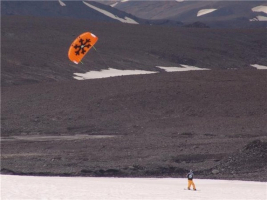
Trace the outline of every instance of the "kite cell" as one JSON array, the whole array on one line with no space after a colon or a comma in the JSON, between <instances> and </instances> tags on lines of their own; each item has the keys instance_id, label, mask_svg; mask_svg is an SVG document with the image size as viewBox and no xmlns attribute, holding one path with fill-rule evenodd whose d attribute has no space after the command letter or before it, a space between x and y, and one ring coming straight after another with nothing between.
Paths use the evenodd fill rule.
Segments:
<instances>
[{"instance_id":1,"label":"kite cell","mask_svg":"<svg viewBox=\"0 0 267 200\"><path fill-rule=\"evenodd\" d=\"M85 32L76 38L71 45L69 49L68 56L70 60L76 64L78 64L83 58L90 49L94 46L98 39L98 37L93 34L89 32Z\"/></svg>"}]
</instances>

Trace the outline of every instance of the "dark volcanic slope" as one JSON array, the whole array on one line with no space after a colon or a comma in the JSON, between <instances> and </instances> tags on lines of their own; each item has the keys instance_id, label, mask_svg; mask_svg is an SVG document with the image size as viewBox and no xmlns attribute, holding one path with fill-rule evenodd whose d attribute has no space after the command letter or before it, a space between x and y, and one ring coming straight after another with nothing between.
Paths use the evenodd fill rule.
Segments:
<instances>
[{"instance_id":1,"label":"dark volcanic slope","mask_svg":"<svg viewBox=\"0 0 267 200\"><path fill-rule=\"evenodd\" d=\"M1 44L2 48L1 57L1 65L2 86L17 84L23 84L40 82L68 80L73 79L72 77L74 72L86 72L90 70L99 70L105 68L112 67L118 69L129 69L160 70L154 66L179 66L179 64L184 64L213 69L240 68L249 68L251 64L258 64L267 65L267 60L266 55L267 49L267 45L266 29L246 29L242 30L234 29L230 30L224 29L208 29L174 28L157 26L135 25L113 23L100 23L84 20L28 17L8 16L10 17L2 17L1 38ZM87 31L90 31L98 36L99 40L96 45L98 52L90 51L84 60L85 65L76 65L70 62L67 57L68 48L73 40L80 34Z\"/></svg>"},{"instance_id":2,"label":"dark volcanic slope","mask_svg":"<svg viewBox=\"0 0 267 200\"><path fill-rule=\"evenodd\" d=\"M256 132L260 134L264 133L266 126L267 87L265 88L267 81L266 71L252 70L248 71L216 71L173 73L163 73L151 75L145 75L121 77L83 81L77 81L41 84L2 88L2 98L3 104L2 111L3 121L2 136L19 135L23 132L30 134L63 134L68 132L73 133L91 133L95 131L102 134L124 134L128 127L136 126L138 131L145 132L140 127L151 124L150 127L157 127L157 133L172 126L182 128L182 132L199 132L199 127L193 126L188 131L188 124L183 121L185 116L190 120L196 120L199 126L205 129L201 132L216 130L222 133L234 134L235 131L242 133ZM251 127L234 125L241 119L255 125ZM251 116L257 116L257 120L249 122ZM213 130L204 130L211 125ZM230 130L236 126L237 130ZM222 124L230 122L227 126Z\"/></svg>"},{"instance_id":3,"label":"dark volcanic slope","mask_svg":"<svg viewBox=\"0 0 267 200\"><path fill-rule=\"evenodd\" d=\"M211 178L237 179L266 181L267 88L267 71L253 69L249 64L258 64L267 65L266 54L266 29L244 30L188 29L153 26L101 23L84 20L80 20L9 16L2 18L1 59L1 172L15 174L60 175L104 176L167 176L182 177L189 168L194 169L198 177ZM90 51L84 60L84 65L71 64L67 57L69 45L78 34L89 30L100 38L96 46L98 52ZM73 72L84 72L109 68L124 69L160 70L157 74L120 77L82 81L73 80ZM154 66L178 66L184 64L208 68L213 70L177 73L165 73Z\"/></svg>"},{"instance_id":4,"label":"dark volcanic slope","mask_svg":"<svg viewBox=\"0 0 267 200\"><path fill-rule=\"evenodd\" d=\"M164 73L84 81L76 81L7 87L2 88L2 170L6 173L27 174L31 173L44 174L110 176L183 176L187 169L192 168L196 171L198 177L255 180L267 180L266 173L266 160L264 156L253 160L254 165L243 165L242 170L238 170L237 165L228 163L227 158L232 156L250 142L258 139L266 142L267 125L267 72L254 70L218 70L209 71L177 73ZM107 135L115 137L109 138L90 139L85 137ZM246 159L246 154L242 154L241 165ZM266 146L263 145L261 152L266 152ZM222 170L224 165L228 166L228 171Z\"/></svg>"}]
</instances>

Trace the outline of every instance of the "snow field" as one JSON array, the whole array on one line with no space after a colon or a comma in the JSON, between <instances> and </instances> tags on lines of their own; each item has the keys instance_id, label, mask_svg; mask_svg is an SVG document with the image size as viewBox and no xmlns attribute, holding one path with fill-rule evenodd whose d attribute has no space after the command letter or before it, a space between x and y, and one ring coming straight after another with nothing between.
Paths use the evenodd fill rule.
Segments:
<instances>
[{"instance_id":1,"label":"snow field","mask_svg":"<svg viewBox=\"0 0 267 200\"><path fill-rule=\"evenodd\" d=\"M187 179L183 178L103 178L81 177L45 177L1 175L1 199L4 200L10 199L14 200L21 199L32 199L36 200L57 199L102 200L267 200L267 182L262 182L237 181L194 179L197 188L201 191L192 191L184 190L187 186Z\"/></svg>"}]
</instances>

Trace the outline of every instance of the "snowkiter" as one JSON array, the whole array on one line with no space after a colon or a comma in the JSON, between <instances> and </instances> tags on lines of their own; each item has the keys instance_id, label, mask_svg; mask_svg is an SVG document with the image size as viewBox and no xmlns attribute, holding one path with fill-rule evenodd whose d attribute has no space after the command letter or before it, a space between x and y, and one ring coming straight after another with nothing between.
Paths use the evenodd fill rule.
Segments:
<instances>
[{"instance_id":1,"label":"snowkiter","mask_svg":"<svg viewBox=\"0 0 267 200\"><path fill-rule=\"evenodd\" d=\"M193 181L194 175L192 170L189 170L191 171L187 174L188 182L188 190L190 190L192 184L193 187L193 190L197 190L196 189L195 185Z\"/></svg>"}]
</instances>

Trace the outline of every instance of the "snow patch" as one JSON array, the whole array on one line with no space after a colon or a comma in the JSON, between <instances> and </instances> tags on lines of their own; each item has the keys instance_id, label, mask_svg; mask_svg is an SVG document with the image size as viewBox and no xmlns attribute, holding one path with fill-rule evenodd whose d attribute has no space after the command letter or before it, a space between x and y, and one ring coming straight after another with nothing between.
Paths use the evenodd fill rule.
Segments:
<instances>
[{"instance_id":1,"label":"snow patch","mask_svg":"<svg viewBox=\"0 0 267 200\"><path fill-rule=\"evenodd\" d=\"M84 177L63 177L25 176L1 175L1 199L68 199L91 200L168 200L235 200L266 200L266 195L267 182L238 181L216 180L194 179L197 188L201 191L192 191L184 190L187 186L187 179L183 178L106 178Z\"/></svg>"},{"instance_id":2,"label":"snow patch","mask_svg":"<svg viewBox=\"0 0 267 200\"><path fill-rule=\"evenodd\" d=\"M61 6L65 6L67 5L60 0L58 0L58 1Z\"/></svg>"},{"instance_id":3,"label":"snow patch","mask_svg":"<svg viewBox=\"0 0 267 200\"><path fill-rule=\"evenodd\" d=\"M210 13L215 11L218 9L201 9L203 10L199 10L197 14L197 17Z\"/></svg>"},{"instance_id":4,"label":"snow patch","mask_svg":"<svg viewBox=\"0 0 267 200\"><path fill-rule=\"evenodd\" d=\"M84 4L89 7L109 17L120 21L124 23L135 24L139 24L139 23L132 19L127 17L123 18L118 18L120 17L116 16L113 14L107 11L96 7L92 5L87 2L85 2L83 1Z\"/></svg>"},{"instance_id":5,"label":"snow patch","mask_svg":"<svg viewBox=\"0 0 267 200\"><path fill-rule=\"evenodd\" d=\"M249 20L251 21L267 21L267 17L263 16L258 16L252 19Z\"/></svg>"},{"instance_id":6,"label":"snow patch","mask_svg":"<svg viewBox=\"0 0 267 200\"><path fill-rule=\"evenodd\" d=\"M119 76L132 75L143 74L147 74L158 73L153 71L135 70L120 70L112 68L108 68L107 70L96 71L92 71L85 73L74 73L74 79L81 80L92 79L105 78Z\"/></svg>"},{"instance_id":7,"label":"snow patch","mask_svg":"<svg viewBox=\"0 0 267 200\"><path fill-rule=\"evenodd\" d=\"M267 66L260 65L256 64L251 64L251 66L256 68L260 70L265 69L266 71L267 67Z\"/></svg>"},{"instance_id":8,"label":"snow patch","mask_svg":"<svg viewBox=\"0 0 267 200\"><path fill-rule=\"evenodd\" d=\"M116 2L110 5L112 7L114 7L120 3L124 3L130 1L128 0L120 0L122 1Z\"/></svg>"},{"instance_id":9,"label":"snow patch","mask_svg":"<svg viewBox=\"0 0 267 200\"><path fill-rule=\"evenodd\" d=\"M267 6L258 6L251 9L253 10L251 11L256 12L263 12L267 14Z\"/></svg>"},{"instance_id":10,"label":"snow patch","mask_svg":"<svg viewBox=\"0 0 267 200\"><path fill-rule=\"evenodd\" d=\"M132 75L147 74L158 73L157 71L153 71L137 70L120 70L112 68L109 68L104 70L98 71L92 71L84 73L74 73L75 76L73 78L77 80L97 79L102 78L106 78L119 76ZM174 72L181 71L179 72L186 71L205 70L211 70L207 68L199 68L194 66L184 65L182 63L181 67L170 67L156 66L156 67L164 70L167 72Z\"/></svg>"},{"instance_id":11,"label":"snow patch","mask_svg":"<svg viewBox=\"0 0 267 200\"><path fill-rule=\"evenodd\" d=\"M115 7L118 3L118 2L115 3L110 5L111 7Z\"/></svg>"},{"instance_id":12,"label":"snow patch","mask_svg":"<svg viewBox=\"0 0 267 200\"><path fill-rule=\"evenodd\" d=\"M187 71L202 70L210 70L206 68L199 68L194 66L184 65L180 65L183 67L170 67L156 66L157 67L166 71L167 72L172 72L183 71Z\"/></svg>"}]
</instances>

